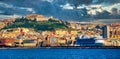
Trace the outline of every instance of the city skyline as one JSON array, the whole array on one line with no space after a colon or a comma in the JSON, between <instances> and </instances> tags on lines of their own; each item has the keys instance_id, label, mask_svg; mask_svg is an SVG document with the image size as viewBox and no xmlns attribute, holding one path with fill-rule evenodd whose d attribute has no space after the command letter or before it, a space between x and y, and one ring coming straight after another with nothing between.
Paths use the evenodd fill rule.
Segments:
<instances>
[{"instance_id":1,"label":"city skyline","mask_svg":"<svg viewBox=\"0 0 120 59\"><path fill-rule=\"evenodd\" d=\"M120 59L120 31L120 0L0 0L0 59L82 59Z\"/></svg>"}]
</instances>

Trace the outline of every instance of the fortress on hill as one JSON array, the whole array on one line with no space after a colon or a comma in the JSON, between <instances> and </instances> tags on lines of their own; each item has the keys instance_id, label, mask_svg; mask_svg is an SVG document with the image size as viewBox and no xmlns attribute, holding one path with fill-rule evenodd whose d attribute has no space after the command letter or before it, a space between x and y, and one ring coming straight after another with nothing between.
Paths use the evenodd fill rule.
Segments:
<instances>
[{"instance_id":1,"label":"fortress on hill","mask_svg":"<svg viewBox=\"0 0 120 59\"><path fill-rule=\"evenodd\" d=\"M50 19L55 20L59 20L57 18L53 18L53 16L48 17L42 16L44 15L34 14L30 14L26 16L26 18L32 20L36 19L36 21L48 21Z\"/></svg>"}]
</instances>

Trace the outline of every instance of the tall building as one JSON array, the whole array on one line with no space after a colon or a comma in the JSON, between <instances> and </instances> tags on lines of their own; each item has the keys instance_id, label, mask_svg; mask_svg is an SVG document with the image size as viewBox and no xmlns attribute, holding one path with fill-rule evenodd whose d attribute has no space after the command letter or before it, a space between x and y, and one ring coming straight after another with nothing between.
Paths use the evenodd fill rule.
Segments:
<instances>
[{"instance_id":1,"label":"tall building","mask_svg":"<svg viewBox=\"0 0 120 59\"><path fill-rule=\"evenodd\" d=\"M102 31L103 29L103 38L110 38L110 30L109 26L105 25L107 26L103 26Z\"/></svg>"}]
</instances>

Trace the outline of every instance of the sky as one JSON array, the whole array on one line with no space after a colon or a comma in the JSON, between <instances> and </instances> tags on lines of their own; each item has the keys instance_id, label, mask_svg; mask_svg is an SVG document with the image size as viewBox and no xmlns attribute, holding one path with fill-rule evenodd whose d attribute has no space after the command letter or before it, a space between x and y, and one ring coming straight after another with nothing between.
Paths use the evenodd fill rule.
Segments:
<instances>
[{"instance_id":1,"label":"sky","mask_svg":"<svg viewBox=\"0 0 120 59\"><path fill-rule=\"evenodd\" d=\"M82 21L84 19L120 19L120 0L0 0L0 19L6 18L17 17L25 16L29 14L41 14L48 17L49 16L55 16L53 17L57 18L65 20L71 20Z\"/></svg>"}]
</instances>

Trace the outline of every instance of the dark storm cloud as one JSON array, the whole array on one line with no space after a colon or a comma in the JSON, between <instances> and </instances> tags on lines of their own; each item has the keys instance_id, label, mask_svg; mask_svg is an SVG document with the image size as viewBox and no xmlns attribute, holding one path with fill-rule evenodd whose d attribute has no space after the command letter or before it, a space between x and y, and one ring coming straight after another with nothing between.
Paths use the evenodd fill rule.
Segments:
<instances>
[{"instance_id":1,"label":"dark storm cloud","mask_svg":"<svg viewBox=\"0 0 120 59\"><path fill-rule=\"evenodd\" d=\"M73 0L73 4L75 1L75 3L84 4L88 4L92 3L93 0Z\"/></svg>"},{"instance_id":2,"label":"dark storm cloud","mask_svg":"<svg viewBox=\"0 0 120 59\"><path fill-rule=\"evenodd\" d=\"M73 3L80 4L87 4L85 5L92 4L99 4L104 3L111 4L120 3L120 0L67 0Z\"/></svg>"},{"instance_id":3,"label":"dark storm cloud","mask_svg":"<svg viewBox=\"0 0 120 59\"><path fill-rule=\"evenodd\" d=\"M87 4L85 5L91 4L95 4L108 3L109 4L120 3L120 0L67 0L68 2L72 2L72 3L80 5L78 4Z\"/></svg>"},{"instance_id":4,"label":"dark storm cloud","mask_svg":"<svg viewBox=\"0 0 120 59\"><path fill-rule=\"evenodd\" d=\"M10 1L4 0L1 2L5 4L3 7L4 7L4 9L8 9L8 12L15 11L13 13L16 13L16 10L18 14L20 13L20 14L23 14L24 16L25 12L26 12L26 14L29 14L32 13L32 12L35 13L36 12L36 13L41 13L41 14L53 14L58 7L57 6L56 7L53 5L50 4L49 2L46 1L42 1L42 0L10 0ZM7 6L6 5L12 5L11 9L6 8ZM30 8L34 10L30 10ZM27 11L27 12L26 11Z\"/></svg>"},{"instance_id":5,"label":"dark storm cloud","mask_svg":"<svg viewBox=\"0 0 120 59\"><path fill-rule=\"evenodd\" d=\"M120 3L120 0L105 0L102 2L111 4Z\"/></svg>"},{"instance_id":6,"label":"dark storm cloud","mask_svg":"<svg viewBox=\"0 0 120 59\"><path fill-rule=\"evenodd\" d=\"M109 12L105 10L102 11L104 12L97 12L96 15L93 15L94 18L99 19L120 19L120 14L118 13L118 9L117 8L113 8L112 7L111 12Z\"/></svg>"},{"instance_id":7,"label":"dark storm cloud","mask_svg":"<svg viewBox=\"0 0 120 59\"><path fill-rule=\"evenodd\" d=\"M75 8L82 5L90 6L91 5L101 5L101 4L105 5L109 5L109 6L116 3L120 3L120 0L0 0L0 11L3 11L0 14L9 15L13 15L15 14L25 16L25 15L33 13L42 14L46 16L52 16L62 19L66 19L70 20L68 19L72 20L70 19L79 20L81 18L87 18L91 17L91 14L88 14L88 12L87 8L82 8L78 10L75 10L74 8L71 10L64 9L61 7L59 6L64 5L66 5L68 3L71 5L69 6L75 7ZM108 13L111 13L105 10L104 12L98 12L97 15L93 16L96 18L106 18L110 17L110 14ZM97 7L92 7L94 8L90 8L93 9L97 9ZM105 16L107 17L102 17ZM117 17L112 17L115 18Z\"/></svg>"},{"instance_id":8,"label":"dark storm cloud","mask_svg":"<svg viewBox=\"0 0 120 59\"><path fill-rule=\"evenodd\" d=\"M92 0L92 2L98 4L102 3L107 4L111 4L120 3L120 0Z\"/></svg>"}]
</instances>

